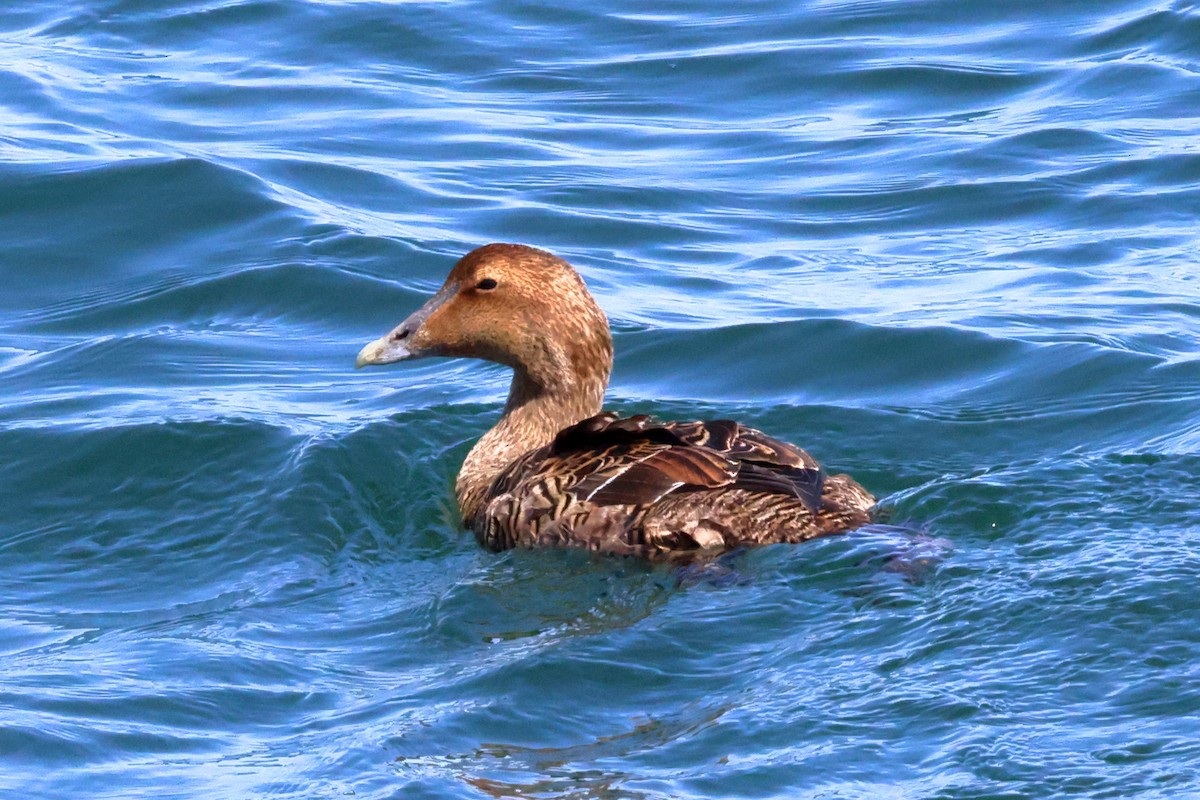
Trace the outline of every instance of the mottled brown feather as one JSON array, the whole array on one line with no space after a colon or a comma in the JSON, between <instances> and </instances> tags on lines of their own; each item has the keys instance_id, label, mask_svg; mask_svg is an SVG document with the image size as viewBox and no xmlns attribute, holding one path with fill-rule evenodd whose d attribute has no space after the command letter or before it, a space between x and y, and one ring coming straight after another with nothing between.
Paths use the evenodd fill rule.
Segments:
<instances>
[{"instance_id":1,"label":"mottled brown feather","mask_svg":"<svg viewBox=\"0 0 1200 800\"><path fill-rule=\"evenodd\" d=\"M550 542L607 551L653 555L682 550L721 549L770 541L798 541L835 530L845 521L866 521L860 505L866 493L853 494L859 503L849 518L838 496L846 477L828 483L820 466L802 450L747 427L728 421L659 424L644 416L623 419L607 412L587 419L560 432L552 443L527 454L499 475L488 494L497 499L482 509L483 519L471 523L484 545L494 549L523 545L544 546ZM758 520L747 516L745 509L752 509Z\"/></svg>"}]
</instances>

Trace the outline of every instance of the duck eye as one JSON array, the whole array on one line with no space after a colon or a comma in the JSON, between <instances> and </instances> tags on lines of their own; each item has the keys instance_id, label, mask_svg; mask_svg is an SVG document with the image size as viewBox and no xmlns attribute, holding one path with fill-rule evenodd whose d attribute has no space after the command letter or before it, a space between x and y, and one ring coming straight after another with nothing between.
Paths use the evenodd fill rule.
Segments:
<instances>
[{"instance_id":1,"label":"duck eye","mask_svg":"<svg viewBox=\"0 0 1200 800\"><path fill-rule=\"evenodd\" d=\"M489 291L495 289L498 284L496 280L489 278L484 278L477 284L476 288L480 290Z\"/></svg>"}]
</instances>

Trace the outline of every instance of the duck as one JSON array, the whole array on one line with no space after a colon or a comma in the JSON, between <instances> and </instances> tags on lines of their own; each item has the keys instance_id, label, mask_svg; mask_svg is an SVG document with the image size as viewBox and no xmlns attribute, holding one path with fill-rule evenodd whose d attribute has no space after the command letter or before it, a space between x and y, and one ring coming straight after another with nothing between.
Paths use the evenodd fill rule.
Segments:
<instances>
[{"instance_id":1,"label":"duck","mask_svg":"<svg viewBox=\"0 0 1200 800\"><path fill-rule=\"evenodd\" d=\"M798 447L732 420L661 421L644 414L625 416L601 410L613 364L613 343L609 322L578 272L566 261L542 249L523 244L493 243L472 250L456 262L440 289L393 330L360 349L355 364L360 368L430 357L478 358L512 368L512 380L501 417L467 452L454 486L462 521L485 549L498 552L514 548L581 548L600 553L658 559L714 555L751 546L802 541L852 530L869 522L876 498L847 474L828 475L814 458Z\"/></svg>"}]
</instances>

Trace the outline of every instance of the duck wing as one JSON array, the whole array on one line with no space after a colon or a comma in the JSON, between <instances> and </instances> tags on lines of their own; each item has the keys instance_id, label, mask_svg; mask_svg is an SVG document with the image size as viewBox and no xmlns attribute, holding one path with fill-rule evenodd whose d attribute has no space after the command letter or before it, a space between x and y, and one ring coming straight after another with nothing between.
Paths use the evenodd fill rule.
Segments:
<instances>
[{"instance_id":1,"label":"duck wing","mask_svg":"<svg viewBox=\"0 0 1200 800\"><path fill-rule=\"evenodd\" d=\"M723 541L727 545L797 540L861 524L862 508L851 509L854 518L846 517L836 500L839 476L827 479L822 467L802 449L730 420L660 423L646 416L622 417L606 412L562 430L552 443L525 454L506 469L491 486L489 499L471 525L483 545L496 551L516 546L578 546L620 554L693 548ZM872 499L864 491L859 506Z\"/></svg>"},{"instance_id":2,"label":"duck wing","mask_svg":"<svg viewBox=\"0 0 1200 800\"><path fill-rule=\"evenodd\" d=\"M825 474L817 462L800 449L730 420L662 424L645 415L623 418L605 412L564 429L551 444L523 456L497 479L489 494L494 497L522 488L545 495L568 495L570 499L598 505L649 506L671 493L702 491L726 487L793 497L814 512L820 506Z\"/></svg>"},{"instance_id":3,"label":"duck wing","mask_svg":"<svg viewBox=\"0 0 1200 800\"><path fill-rule=\"evenodd\" d=\"M764 493L790 495L801 501L809 511L815 512L821 507L825 481L825 472L819 463L802 449L731 420L711 420L682 423L674 422L664 425L682 440L692 446L716 451L740 465L735 487Z\"/></svg>"}]
</instances>

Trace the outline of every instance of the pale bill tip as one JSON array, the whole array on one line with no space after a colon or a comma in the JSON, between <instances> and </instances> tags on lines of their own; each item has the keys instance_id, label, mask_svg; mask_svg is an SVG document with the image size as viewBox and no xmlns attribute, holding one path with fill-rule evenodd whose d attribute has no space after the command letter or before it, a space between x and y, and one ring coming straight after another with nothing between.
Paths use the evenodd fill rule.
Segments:
<instances>
[{"instance_id":1,"label":"pale bill tip","mask_svg":"<svg viewBox=\"0 0 1200 800\"><path fill-rule=\"evenodd\" d=\"M383 348L383 344L381 340L375 340L364 346L359 352L354 363L356 368L361 368L365 366L376 364L378 361L379 355Z\"/></svg>"}]
</instances>

